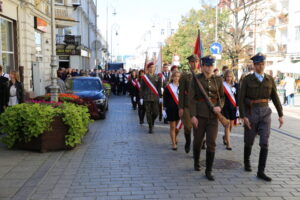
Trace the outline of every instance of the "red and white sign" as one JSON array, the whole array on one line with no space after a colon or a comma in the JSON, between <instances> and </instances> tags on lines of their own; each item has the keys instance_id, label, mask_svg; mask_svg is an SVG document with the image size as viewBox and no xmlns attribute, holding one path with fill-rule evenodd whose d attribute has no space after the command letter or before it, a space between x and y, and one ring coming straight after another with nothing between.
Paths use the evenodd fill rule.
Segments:
<instances>
[{"instance_id":1,"label":"red and white sign","mask_svg":"<svg viewBox=\"0 0 300 200\"><path fill-rule=\"evenodd\" d=\"M145 76L142 76L143 81L144 81L152 92L157 96L159 96L159 94L156 88L153 84L149 79L147 76L148 75L143 75Z\"/></svg>"}]
</instances>

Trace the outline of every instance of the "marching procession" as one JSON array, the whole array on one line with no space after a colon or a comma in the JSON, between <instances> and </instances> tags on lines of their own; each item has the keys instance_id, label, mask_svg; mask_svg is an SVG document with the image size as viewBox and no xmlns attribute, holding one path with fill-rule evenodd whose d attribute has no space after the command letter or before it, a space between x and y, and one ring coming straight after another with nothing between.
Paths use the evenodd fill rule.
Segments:
<instances>
[{"instance_id":1,"label":"marching procession","mask_svg":"<svg viewBox=\"0 0 300 200\"><path fill-rule=\"evenodd\" d=\"M162 72L155 74L155 63L151 62L147 64L145 70L137 71L133 70L128 77L128 90L131 97L131 101L133 110L138 109L139 123L143 125L145 114L147 121L149 134L153 134L156 120L159 116L159 121L164 120L164 123L168 123L170 128L171 149L177 151L177 136L182 127L185 139L185 144L184 148L186 153L190 153L193 133L193 143L192 148L194 163L194 171L200 171L200 155L201 149L206 149L206 164L205 175L208 180L214 181L215 179L212 172L216 149L216 143L219 121L224 127L223 143L228 151L232 150L230 135L233 127L241 120L244 124L244 168L247 173L252 171L250 160L252 147L256 136L258 135L260 150L257 177L265 181L270 181L273 179L265 174L271 123L271 110L269 107L269 101L272 100L278 112L280 128L283 124L283 114L282 107L277 92L276 86L272 77L264 72L266 55L259 53L251 58L254 68L254 72L247 75L238 83L235 79L234 73L227 67L223 67L222 74L218 76L215 72L214 67L215 58L210 55L200 58L196 55L192 55L187 58L189 64L190 70L183 72L179 72L176 66L172 66L171 71L168 70L168 63L163 65Z\"/></svg>"}]
</instances>

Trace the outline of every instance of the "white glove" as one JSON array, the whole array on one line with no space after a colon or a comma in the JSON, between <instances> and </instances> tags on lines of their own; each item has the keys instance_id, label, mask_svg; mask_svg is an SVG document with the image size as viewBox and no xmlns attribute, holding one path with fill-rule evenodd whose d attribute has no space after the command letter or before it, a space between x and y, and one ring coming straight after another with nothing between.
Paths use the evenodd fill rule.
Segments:
<instances>
[{"instance_id":1,"label":"white glove","mask_svg":"<svg viewBox=\"0 0 300 200\"><path fill-rule=\"evenodd\" d=\"M159 98L159 103L163 103L163 98Z\"/></svg>"},{"instance_id":2,"label":"white glove","mask_svg":"<svg viewBox=\"0 0 300 200\"><path fill-rule=\"evenodd\" d=\"M166 119L167 118L167 114L165 110L163 110L162 113L163 118Z\"/></svg>"},{"instance_id":3,"label":"white glove","mask_svg":"<svg viewBox=\"0 0 300 200\"><path fill-rule=\"evenodd\" d=\"M136 97L134 95L133 100L135 103L136 101Z\"/></svg>"},{"instance_id":4,"label":"white glove","mask_svg":"<svg viewBox=\"0 0 300 200\"><path fill-rule=\"evenodd\" d=\"M140 104L143 105L143 99L140 99Z\"/></svg>"},{"instance_id":5,"label":"white glove","mask_svg":"<svg viewBox=\"0 0 300 200\"><path fill-rule=\"evenodd\" d=\"M237 105L236 117L239 117L240 115L239 111L239 107Z\"/></svg>"}]
</instances>

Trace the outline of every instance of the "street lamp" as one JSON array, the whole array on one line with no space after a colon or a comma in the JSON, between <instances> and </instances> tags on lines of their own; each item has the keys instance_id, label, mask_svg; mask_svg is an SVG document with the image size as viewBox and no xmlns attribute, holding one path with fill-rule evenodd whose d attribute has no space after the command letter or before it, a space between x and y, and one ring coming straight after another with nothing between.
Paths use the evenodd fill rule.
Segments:
<instances>
[{"instance_id":1,"label":"street lamp","mask_svg":"<svg viewBox=\"0 0 300 200\"><path fill-rule=\"evenodd\" d=\"M118 36L119 25L117 24L113 24L111 27L111 63L113 59L113 32L115 32L115 35Z\"/></svg>"},{"instance_id":2,"label":"street lamp","mask_svg":"<svg viewBox=\"0 0 300 200\"><path fill-rule=\"evenodd\" d=\"M59 88L57 84L57 68L56 51L56 47L55 36L56 38L55 29L55 25L56 27L55 20L55 9L54 2L56 0L51 0L51 49L52 53L51 58L51 82L50 89L51 97L51 101L58 101L58 90Z\"/></svg>"}]
</instances>

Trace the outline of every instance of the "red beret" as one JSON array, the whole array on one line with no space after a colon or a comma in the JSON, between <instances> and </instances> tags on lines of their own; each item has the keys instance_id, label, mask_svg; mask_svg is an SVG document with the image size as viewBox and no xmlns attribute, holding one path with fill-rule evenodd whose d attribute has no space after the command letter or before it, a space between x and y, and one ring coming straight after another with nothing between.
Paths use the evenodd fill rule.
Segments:
<instances>
[{"instance_id":1,"label":"red beret","mask_svg":"<svg viewBox=\"0 0 300 200\"><path fill-rule=\"evenodd\" d=\"M179 68L175 65L174 64L171 68L171 71L174 71L172 70Z\"/></svg>"},{"instance_id":2,"label":"red beret","mask_svg":"<svg viewBox=\"0 0 300 200\"><path fill-rule=\"evenodd\" d=\"M151 62L147 64L147 68L148 68L153 65L154 65L154 62Z\"/></svg>"}]
</instances>

